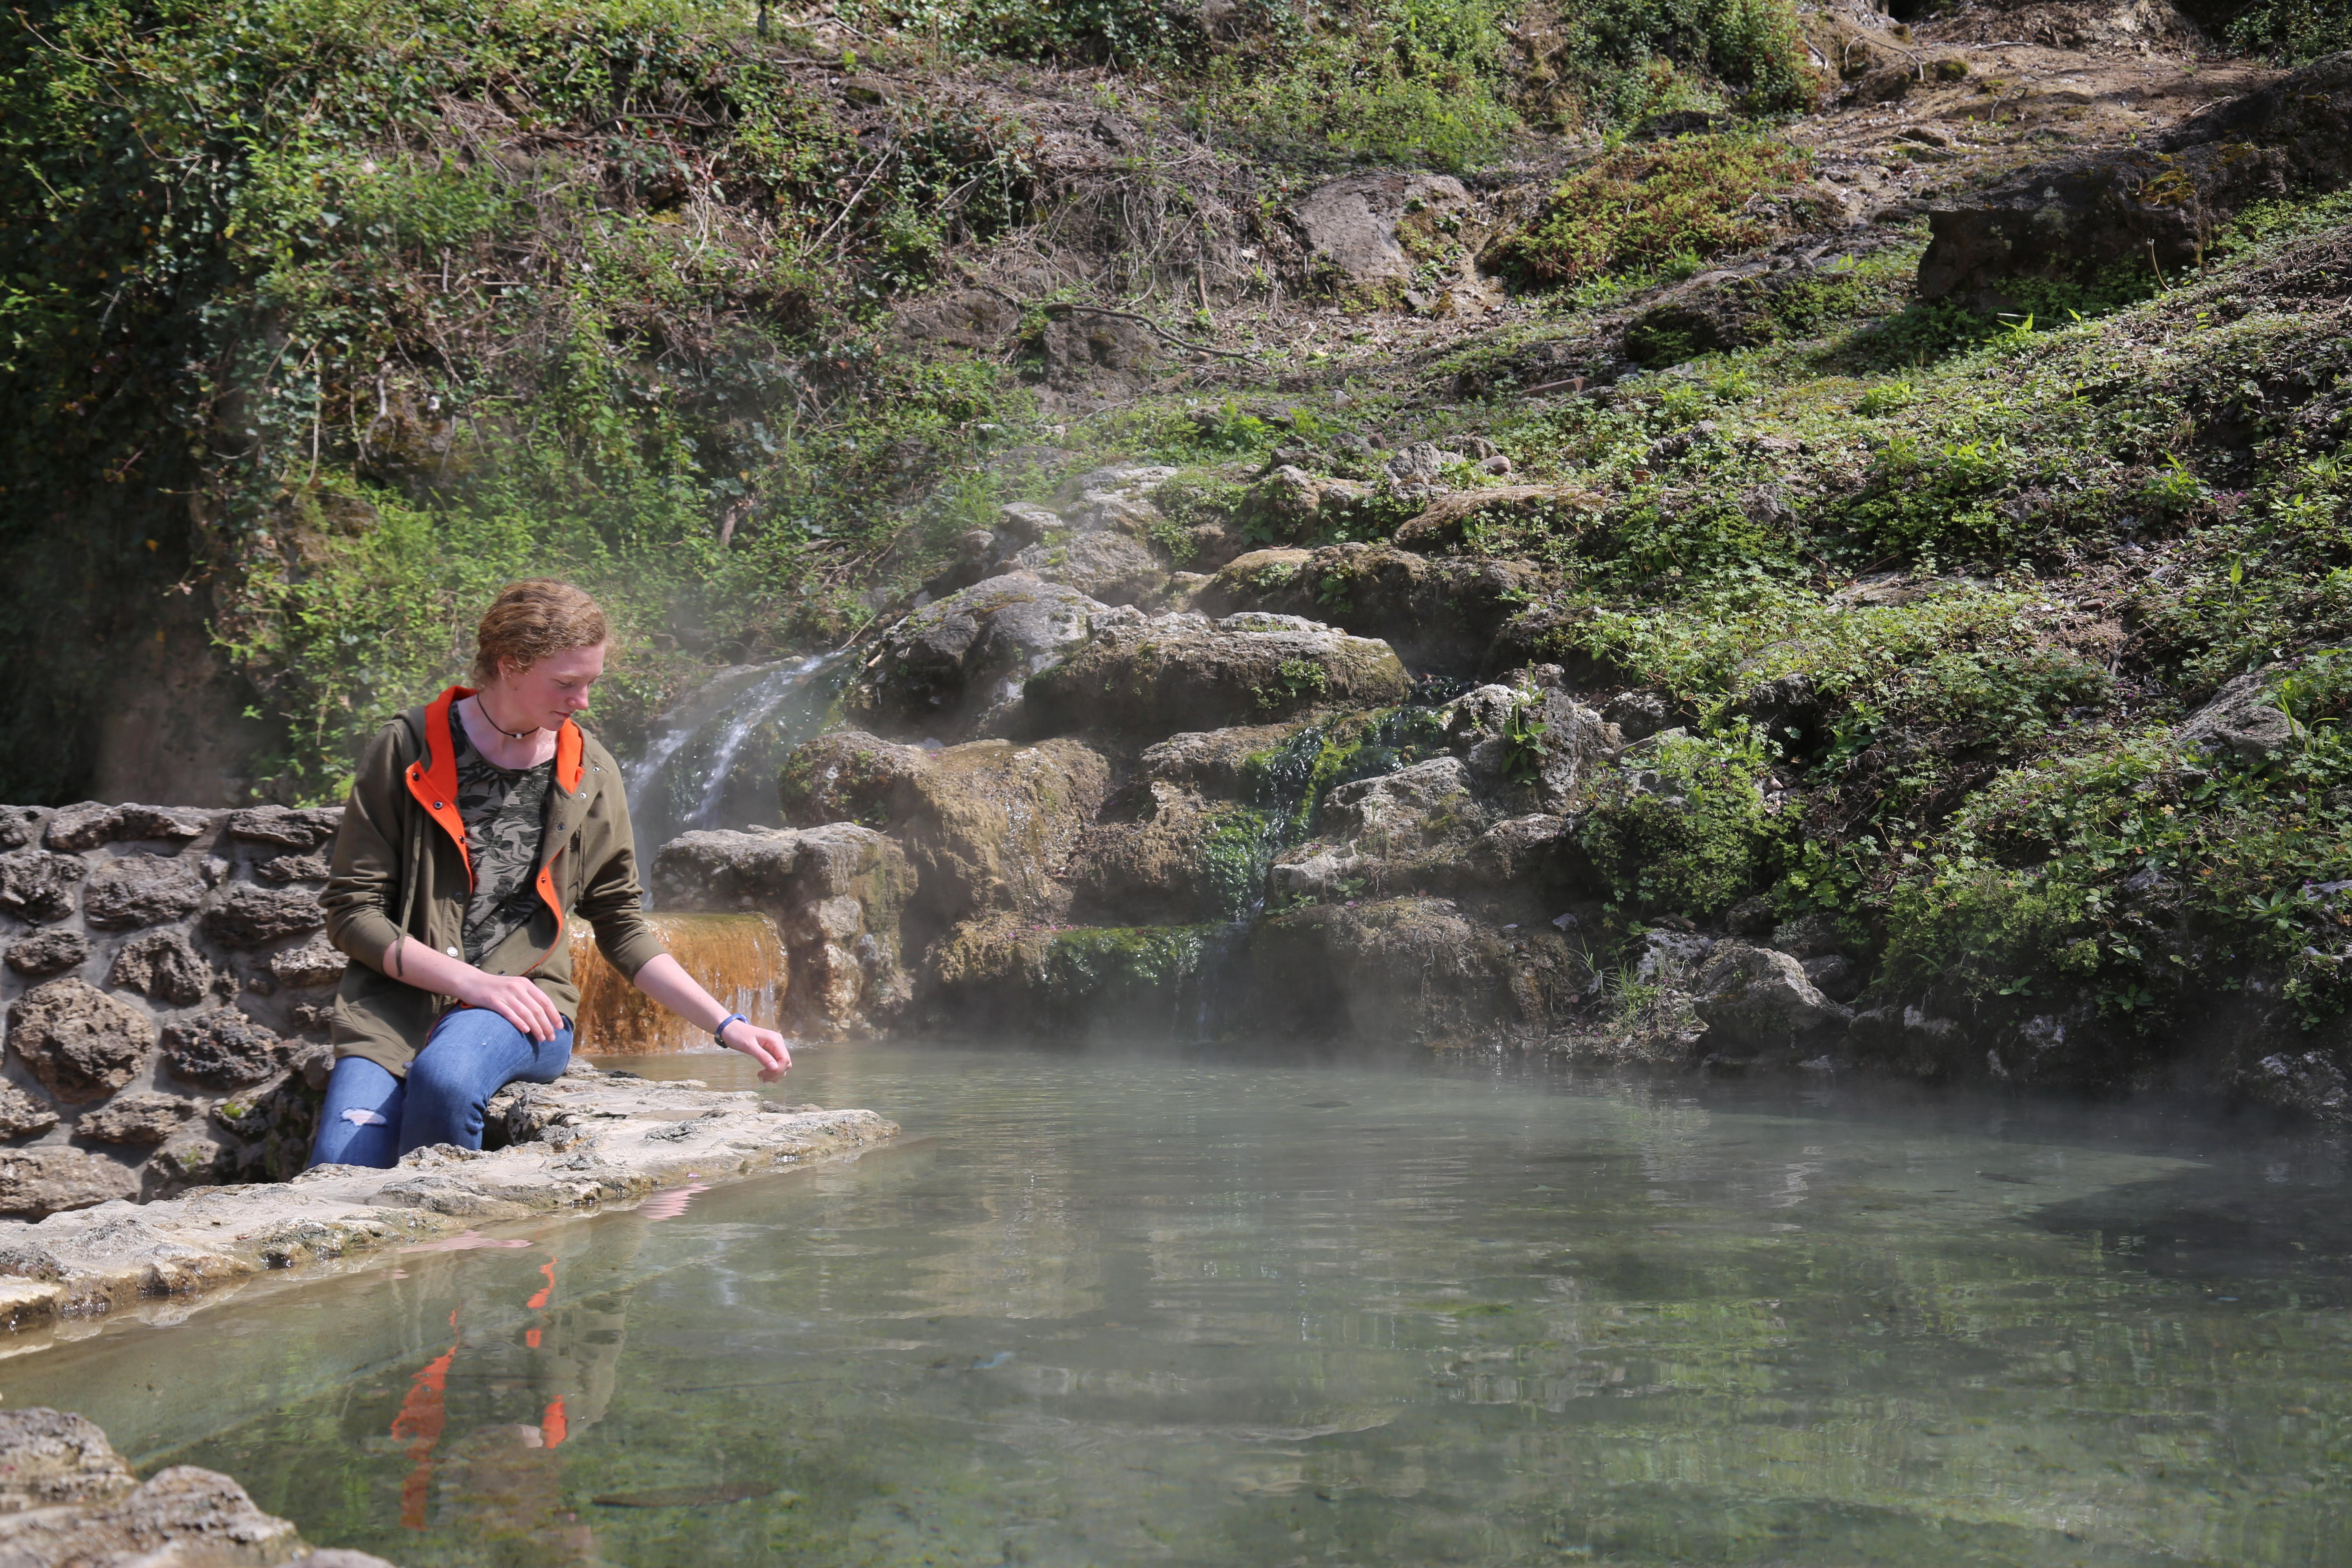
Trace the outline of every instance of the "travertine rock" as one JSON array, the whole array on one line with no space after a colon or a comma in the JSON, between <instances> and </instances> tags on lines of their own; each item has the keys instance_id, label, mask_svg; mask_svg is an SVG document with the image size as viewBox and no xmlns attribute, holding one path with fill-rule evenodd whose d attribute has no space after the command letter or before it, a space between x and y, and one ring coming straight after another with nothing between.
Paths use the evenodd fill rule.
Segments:
<instances>
[{"instance_id":1,"label":"travertine rock","mask_svg":"<svg viewBox=\"0 0 2352 1568\"><path fill-rule=\"evenodd\" d=\"M289 936L320 928L324 923L324 913L315 891L295 887L271 889L245 882L233 882L222 889L204 912L200 924L205 935L230 948L257 948Z\"/></svg>"},{"instance_id":2,"label":"travertine rock","mask_svg":"<svg viewBox=\"0 0 2352 1568\"><path fill-rule=\"evenodd\" d=\"M100 930L135 929L184 919L196 910L209 890L202 861L183 857L133 853L103 862L91 876L84 896L84 914L89 925Z\"/></svg>"},{"instance_id":3,"label":"travertine rock","mask_svg":"<svg viewBox=\"0 0 2352 1568\"><path fill-rule=\"evenodd\" d=\"M38 1100L14 1083L0 1079L0 1138L12 1139L47 1131L59 1122L61 1117L55 1110Z\"/></svg>"},{"instance_id":4,"label":"travertine rock","mask_svg":"<svg viewBox=\"0 0 2352 1568\"><path fill-rule=\"evenodd\" d=\"M341 807L295 808L269 806L239 811L230 815L225 831L228 837L250 841L281 846L299 853L316 849L332 838L341 821Z\"/></svg>"},{"instance_id":5,"label":"travertine rock","mask_svg":"<svg viewBox=\"0 0 2352 1568\"><path fill-rule=\"evenodd\" d=\"M1405 670L1387 644L1349 636L1327 626L1288 616L1238 614L1215 620L1192 612L1149 618L1132 611L1098 617L1092 636L1061 661L1029 679L1025 688L1029 717L1037 733L1058 734L1107 728L1153 735L1276 720L1330 701L1366 705L1401 700L1411 688Z\"/></svg>"},{"instance_id":6,"label":"travertine rock","mask_svg":"<svg viewBox=\"0 0 2352 1568\"><path fill-rule=\"evenodd\" d=\"M281 986L314 987L338 984L348 966L348 957L320 936L304 944L272 954L268 961L268 970Z\"/></svg>"},{"instance_id":7,"label":"travertine rock","mask_svg":"<svg viewBox=\"0 0 2352 1568\"><path fill-rule=\"evenodd\" d=\"M26 992L12 1004L8 1012L9 1043L43 1085L60 1100L73 1104L95 1100L121 1089L145 1066L155 1041L155 1024L144 1012L79 980L59 978Z\"/></svg>"},{"instance_id":8,"label":"travertine rock","mask_svg":"<svg viewBox=\"0 0 2352 1568\"><path fill-rule=\"evenodd\" d=\"M141 1185L135 1171L114 1161L69 1147L52 1146L0 1150L0 1214L37 1218L137 1195Z\"/></svg>"},{"instance_id":9,"label":"travertine rock","mask_svg":"<svg viewBox=\"0 0 2352 1568\"><path fill-rule=\"evenodd\" d=\"M851 694L852 710L878 726L954 742L976 735L1011 735L1021 727L1022 682L1087 635L1091 617L1107 607L1078 590L1022 573L991 578L915 612L884 636L868 673Z\"/></svg>"},{"instance_id":10,"label":"travertine rock","mask_svg":"<svg viewBox=\"0 0 2352 1568\"><path fill-rule=\"evenodd\" d=\"M31 921L47 922L63 919L74 912L77 892L87 873L86 864L79 856L26 848L0 855L0 910Z\"/></svg>"},{"instance_id":11,"label":"travertine rock","mask_svg":"<svg viewBox=\"0 0 2352 1568\"><path fill-rule=\"evenodd\" d=\"M38 1407L0 1411L0 1513L16 1513L29 1509L110 1500L134 1489L138 1479L95 1425L80 1415Z\"/></svg>"},{"instance_id":12,"label":"travertine rock","mask_svg":"<svg viewBox=\"0 0 2352 1568\"><path fill-rule=\"evenodd\" d=\"M196 1004L211 990L215 978L214 967L197 952L184 930L171 929L143 933L131 940L119 951L108 975L108 984L137 990L150 998L181 1007Z\"/></svg>"},{"instance_id":13,"label":"travertine rock","mask_svg":"<svg viewBox=\"0 0 2352 1568\"><path fill-rule=\"evenodd\" d=\"M12 942L6 952L7 966L30 978L44 978L77 968L90 955L90 943L80 932L57 928Z\"/></svg>"},{"instance_id":14,"label":"travertine rock","mask_svg":"<svg viewBox=\"0 0 2352 1568\"><path fill-rule=\"evenodd\" d=\"M1695 1012L1708 1026L1708 1045L1740 1056L1796 1047L1832 1027L1843 1027L1852 1016L1850 1011L1831 1001L1813 985L1798 960L1784 952L1734 941L1717 942L1692 983Z\"/></svg>"},{"instance_id":15,"label":"travertine rock","mask_svg":"<svg viewBox=\"0 0 2352 1568\"><path fill-rule=\"evenodd\" d=\"M220 1089L238 1089L263 1082L281 1068L279 1038L275 1034L232 1007L221 1007L194 1017L173 1022L163 1030L163 1056L173 1073L189 1081Z\"/></svg>"},{"instance_id":16,"label":"travertine rock","mask_svg":"<svg viewBox=\"0 0 2352 1568\"><path fill-rule=\"evenodd\" d=\"M199 1101L153 1091L118 1095L100 1109L82 1114L75 1124L75 1137L97 1142L128 1144L159 1144L164 1142L203 1110Z\"/></svg>"}]
</instances>

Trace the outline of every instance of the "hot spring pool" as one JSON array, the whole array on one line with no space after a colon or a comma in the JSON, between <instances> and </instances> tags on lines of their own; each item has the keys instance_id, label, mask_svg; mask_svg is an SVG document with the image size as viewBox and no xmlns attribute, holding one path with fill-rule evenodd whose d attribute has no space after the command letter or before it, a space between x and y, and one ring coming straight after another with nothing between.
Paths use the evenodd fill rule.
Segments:
<instances>
[{"instance_id":1,"label":"hot spring pool","mask_svg":"<svg viewBox=\"0 0 2352 1568\"><path fill-rule=\"evenodd\" d=\"M5 1399L88 1413L143 1470L180 1461L226 1470L317 1543L362 1547L404 1564L1619 1563L1937 1564L2352 1563L2352 1230L2339 1142L2147 1112L1817 1087L1616 1083L1491 1062L1381 1068L912 1047L808 1049L789 1081L792 1100L872 1107L904 1125L903 1143L847 1163L519 1233L529 1244L388 1256L337 1281L262 1287L170 1326L125 1325L0 1367ZM633 1060L639 1070L732 1082L738 1057Z\"/></svg>"}]
</instances>

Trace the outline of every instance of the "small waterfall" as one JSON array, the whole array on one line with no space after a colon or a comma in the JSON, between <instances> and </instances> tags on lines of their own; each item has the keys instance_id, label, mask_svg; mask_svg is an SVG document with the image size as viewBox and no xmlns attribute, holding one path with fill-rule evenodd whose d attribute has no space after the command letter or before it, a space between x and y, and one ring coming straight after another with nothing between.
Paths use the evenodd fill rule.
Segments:
<instances>
[{"instance_id":1,"label":"small waterfall","mask_svg":"<svg viewBox=\"0 0 2352 1568\"><path fill-rule=\"evenodd\" d=\"M780 1010L788 984L787 956L773 921L761 914L683 915L655 913L647 917L673 957L721 1004L765 1026L781 1027ZM572 972L581 990L576 1047L583 1052L647 1054L710 1047L710 1037L652 1002L604 962L583 921L572 926Z\"/></svg>"},{"instance_id":2,"label":"small waterfall","mask_svg":"<svg viewBox=\"0 0 2352 1568\"><path fill-rule=\"evenodd\" d=\"M643 756L625 768L632 819L642 860L667 840L690 829L741 826L775 818L775 773L788 752L821 730L849 668L845 655L829 654L765 665L739 667L722 671L688 695L661 719Z\"/></svg>"}]
</instances>

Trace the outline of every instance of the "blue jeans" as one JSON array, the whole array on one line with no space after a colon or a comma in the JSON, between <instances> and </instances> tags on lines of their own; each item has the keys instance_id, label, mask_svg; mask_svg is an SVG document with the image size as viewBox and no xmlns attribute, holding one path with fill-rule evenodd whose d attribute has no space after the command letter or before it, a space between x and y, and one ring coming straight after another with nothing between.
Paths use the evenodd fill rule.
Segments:
<instances>
[{"instance_id":1,"label":"blue jeans","mask_svg":"<svg viewBox=\"0 0 2352 1568\"><path fill-rule=\"evenodd\" d=\"M367 1058L348 1056L337 1062L329 1081L310 1155L311 1166L332 1163L383 1168L416 1149L446 1142L468 1149L481 1148L485 1104L500 1089L510 1082L551 1083L562 1075L569 1062L573 1037L571 1024L547 1041L533 1041L499 1015L486 1009L453 1006L439 1018L404 1080Z\"/></svg>"}]
</instances>

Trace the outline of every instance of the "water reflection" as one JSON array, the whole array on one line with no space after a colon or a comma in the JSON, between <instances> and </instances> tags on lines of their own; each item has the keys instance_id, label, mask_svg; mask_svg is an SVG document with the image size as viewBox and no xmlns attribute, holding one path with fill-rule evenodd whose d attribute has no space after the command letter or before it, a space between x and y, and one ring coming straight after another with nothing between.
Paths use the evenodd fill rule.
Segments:
<instances>
[{"instance_id":1,"label":"water reflection","mask_svg":"<svg viewBox=\"0 0 2352 1568\"><path fill-rule=\"evenodd\" d=\"M2331 1142L2076 1108L1563 1083L1538 1074L1365 1069L860 1047L805 1054L793 1097L881 1106L908 1126L909 1146L830 1169L535 1233L533 1248L426 1254L242 1314L121 1333L12 1369L10 1400L79 1403L150 1465L184 1460L227 1468L313 1537L414 1563L2321 1563L2342 1561L2352 1406L2341 1152ZM734 1058L655 1058L656 1069L724 1079ZM147 1388L164 1362L211 1369L204 1386Z\"/></svg>"}]
</instances>

